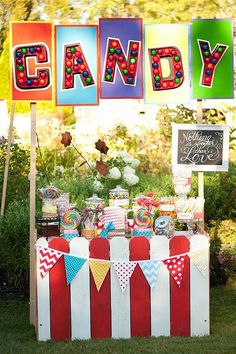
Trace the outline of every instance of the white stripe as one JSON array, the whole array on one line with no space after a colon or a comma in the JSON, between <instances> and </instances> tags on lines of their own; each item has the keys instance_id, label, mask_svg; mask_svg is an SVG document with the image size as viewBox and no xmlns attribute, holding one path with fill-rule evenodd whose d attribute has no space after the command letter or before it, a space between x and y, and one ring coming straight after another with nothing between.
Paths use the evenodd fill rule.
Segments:
<instances>
[{"instance_id":1,"label":"white stripe","mask_svg":"<svg viewBox=\"0 0 236 354\"><path fill-rule=\"evenodd\" d=\"M170 336L170 291L169 272L162 262L161 264L158 273L157 283L153 289L151 289L151 336ZM164 236L155 236L150 241L150 259L163 259L169 257L169 240Z\"/></svg>"},{"instance_id":2,"label":"white stripe","mask_svg":"<svg viewBox=\"0 0 236 354\"><path fill-rule=\"evenodd\" d=\"M39 247L37 247L37 308L38 314L37 318L38 332L38 340L42 341L46 341L51 339L50 324L50 302L49 279L49 271L43 279L40 274L40 264ZM45 238L39 238L36 244L38 246L47 247L48 243Z\"/></svg>"},{"instance_id":3,"label":"white stripe","mask_svg":"<svg viewBox=\"0 0 236 354\"><path fill-rule=\"evenodd\" d=\"M119 283L114 267L111 267L111 310L112 332L112 338L130 338L131 334L130 333L130 285L128 284L124 292L122 292ZM129 261L129 242L126 238L122 237L115 237L110 242L110 256L112 261Z\"/></svg>"},{"instance_id":4,"label":"white stripe","mask_svg":"<svg viewBox=\"0 0 236 354\"><path fill-rule=\"evenodd\" d=\"M194 264L190 261L190 308L191 332L191 336L196 336L209 335L209 329L210 325L209 320L209 265L205 277L201 274ZM209 242L208 238L204 235L194 235L190 240L190 251L193 251L199 249L199 247L204 247L205 250L209 246ZM208 265L209 263L209 255L208 257Z\"/></svg>"},{"instance_id":5,"label":"white stripe","mask_svg":"<svg viewBox=\"0 0 236 354\"><path fill-rule=\"evenodd\" d=\"M90 286L89 265L87 261L79 271L71 283L71 325L72 339L87 339L91 338L90 309ZM81 237L79 238L75 238L70 241L70 252L77 255L78 257L87 258L89 257L89 242L85 238Z\"/></svg>"}]
</instances>

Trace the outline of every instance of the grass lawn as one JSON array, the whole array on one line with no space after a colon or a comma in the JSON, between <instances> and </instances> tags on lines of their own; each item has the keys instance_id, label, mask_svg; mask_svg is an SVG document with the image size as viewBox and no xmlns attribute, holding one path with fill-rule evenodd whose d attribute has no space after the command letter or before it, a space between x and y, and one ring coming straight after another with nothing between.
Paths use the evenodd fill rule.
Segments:
<instances>
[{"instance_id":1,"label":"grass lawn","mask_svg":"<svg viewBox=\"0 0 236 354\"><path fill-rule=\"evenodd\" d=\"M49 354L60 353L99 353L103 354L110 353L114 354L119 353L130 353L134 354L139 353L176 353L180 354L185 353L199 354L212 353L216 354L220 353L231 354L236 353L236 286L228 286L211 289L211 335L206 337L185 338L181 337L137 338L126 340L114 340L110 339L106 340L73 341L57 342L50 341L46 342L37 342L36 340L33 326L30 326L28 321L29 315L29 308L27 302L19 301L0 301L0 353L3 354L51 353Z\"/></svg>"}]
</instances>

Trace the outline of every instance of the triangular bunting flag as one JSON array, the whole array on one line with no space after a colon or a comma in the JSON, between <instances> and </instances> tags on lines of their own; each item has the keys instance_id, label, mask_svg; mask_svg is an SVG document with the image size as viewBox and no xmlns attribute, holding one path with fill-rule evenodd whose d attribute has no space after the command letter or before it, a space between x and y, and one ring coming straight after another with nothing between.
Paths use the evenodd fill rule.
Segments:
<instances>
[{"instance_id":1,"label":"triangular bunting flag","mask_svg":"<svg viewBox=\"0 0 236 354\"><path fill-rule=\"evenodd\" d=\"M143 272L151 288L152 289L153 289L157 281L157 275L161 262L157 260L149 260L145 261L141 261L140 260L139 265Z\"/></svg>"},{"instance_id":2,"label":"triangular bunting flag","mask_svg":"<svg viewBox=\"0 0 236 354\"><path fill-rule=\"evenodd\" d=\"M168 259L163 260L164 265L166 266L169 271L171 275L175 281L178 287L182 287L181 286L183 275L184 266L185 258L187 256L183 255L185 256L180 256L172 257Z\"/></svg>"},{"instance_id":3,"label":"triangular bunting flag","mask_svg":"<svg viewBox=\"0 0 236 354\"><path fill-rule=\"evenodd\" d=\"M69 285L76 275L83 265L85 263L86 259L81 258L67 254L64 254L65 265L66 273L67 284Z\"/></svg>"},{"instance_id":4,"label":"triangular bunting flag","mask_svg":"<svg viewBox=\"0 0 236 354\"><path fill-rule=\"evenodd\" d=\"M39 250L40 266L40 274L42 278L46 275L49 270L55 265L62 255L62 253L58 251L51 249L45 248L41 248L41 246Z\"/></svg>"},{"instance_id":5,"label":"triangular bunting flag","mask_svg":"<svg viewBox=\"0 0 236 354\"><path fill-rule=\"evenodd\" d=\"M98 291L99 291L107 274L109 270L111 265L110 262L106 261L89 260L89 263L91 271L93 275L94 281L96 285Z\"/></svg>"},{"instance_id":6,"label":"triangular bunting flag","mask_svg":"<svg viewBox=\"0 0 236 354\"><path fill-rule=\"evenodd\" d=\"M137 262L121 261L117 261L113 262L113 264L114 267L119 281L120 287L121 285L122 292L124 292L126 288L130 278L137 264Z\"/></svg>"},{"instance_id":7,"label":"triangular bunting flag","mask_svg":"<svg viewBox=\"0 0 236 354\"><path fill-rule=\"evenodd\" d=\"M191 260L196 267L201 273L204 277L206 276L208 267L208 249L202 249L204 250L193 251L189 253L189 256Z\"/></svg>"}]
</instances>

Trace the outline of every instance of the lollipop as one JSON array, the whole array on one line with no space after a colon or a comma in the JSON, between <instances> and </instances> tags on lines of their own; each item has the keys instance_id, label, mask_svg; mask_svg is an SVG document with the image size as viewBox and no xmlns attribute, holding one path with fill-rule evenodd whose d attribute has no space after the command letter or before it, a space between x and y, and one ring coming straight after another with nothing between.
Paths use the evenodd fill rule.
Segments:
<instances>
[{"instance_id":1,"label":"lollipop","mask_svg":"<svg viewBox=\"0 0 236 354\"><path fill-rule=\"evenodd\" d=\"M79 214L78 210L67 210L61 217L61 227L64 229L75 229L79 226L81 219L80 212Z\"/></svg>"},{"instance_id":2,"label":"lollipop","mask_svg":"<svg viewBox=\"0 0 236 354\"><path fill-rule=\"evenodd\" d=\"M153 216L151 212L145 209L139 209L136 214L135 217L135 222L137 226L142 227L148 228L152 228L153 224Z\"/></svg>"},{"instance_id":3,"label":"lollipop","mask_svg":"<svg viewBox=\"0 0 236 354\"><path fill-rule=\"evenodd\" d=\"M61 190L53 186L47 186L49 187L39 189L39 194L40 198L45 199L54 199L59 198L61 194Z\"/></svg>"}]
</instances>

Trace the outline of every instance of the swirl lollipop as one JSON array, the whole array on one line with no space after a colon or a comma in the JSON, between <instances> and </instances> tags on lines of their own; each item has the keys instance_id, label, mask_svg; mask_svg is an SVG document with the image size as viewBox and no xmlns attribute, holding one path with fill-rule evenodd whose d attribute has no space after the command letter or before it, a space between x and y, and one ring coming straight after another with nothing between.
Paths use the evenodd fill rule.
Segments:
<instances>
[{"instance_id":1,"label":"swirl lollipop","mask_svg":"<svg viewBox=\"0 0 236 354\"><path fill-rule=\"evenodd\" d=\"M151 212L145 209L139 209L136 214L135 217L135 222L137 226L147 228L152 228L153 226L153 216Z\"/></svg>"},{"instance_id":2,"label":"swirl lollipop","mask_svg":"<svg viewBox=\"0 0 236 354\"><path fill-rule=\"evenodd\" d=\"M39 189L39 194L40 198L45 199L54 199L59 198L61 194L61 190L53 186L47 186L49 187Z\"/></svg>"},{"instance_id":3,"label":"swirl lollipop","mask_svg":"<svg viewBox=\"0 0 236 354\"><path fill-rule=\"evenodd\" d=\"M81 219L81 218L80 214L78 210L67 210L61 217L61 227L64 229L75 229L79 226Z\"/></svg>"}]
</instances>

